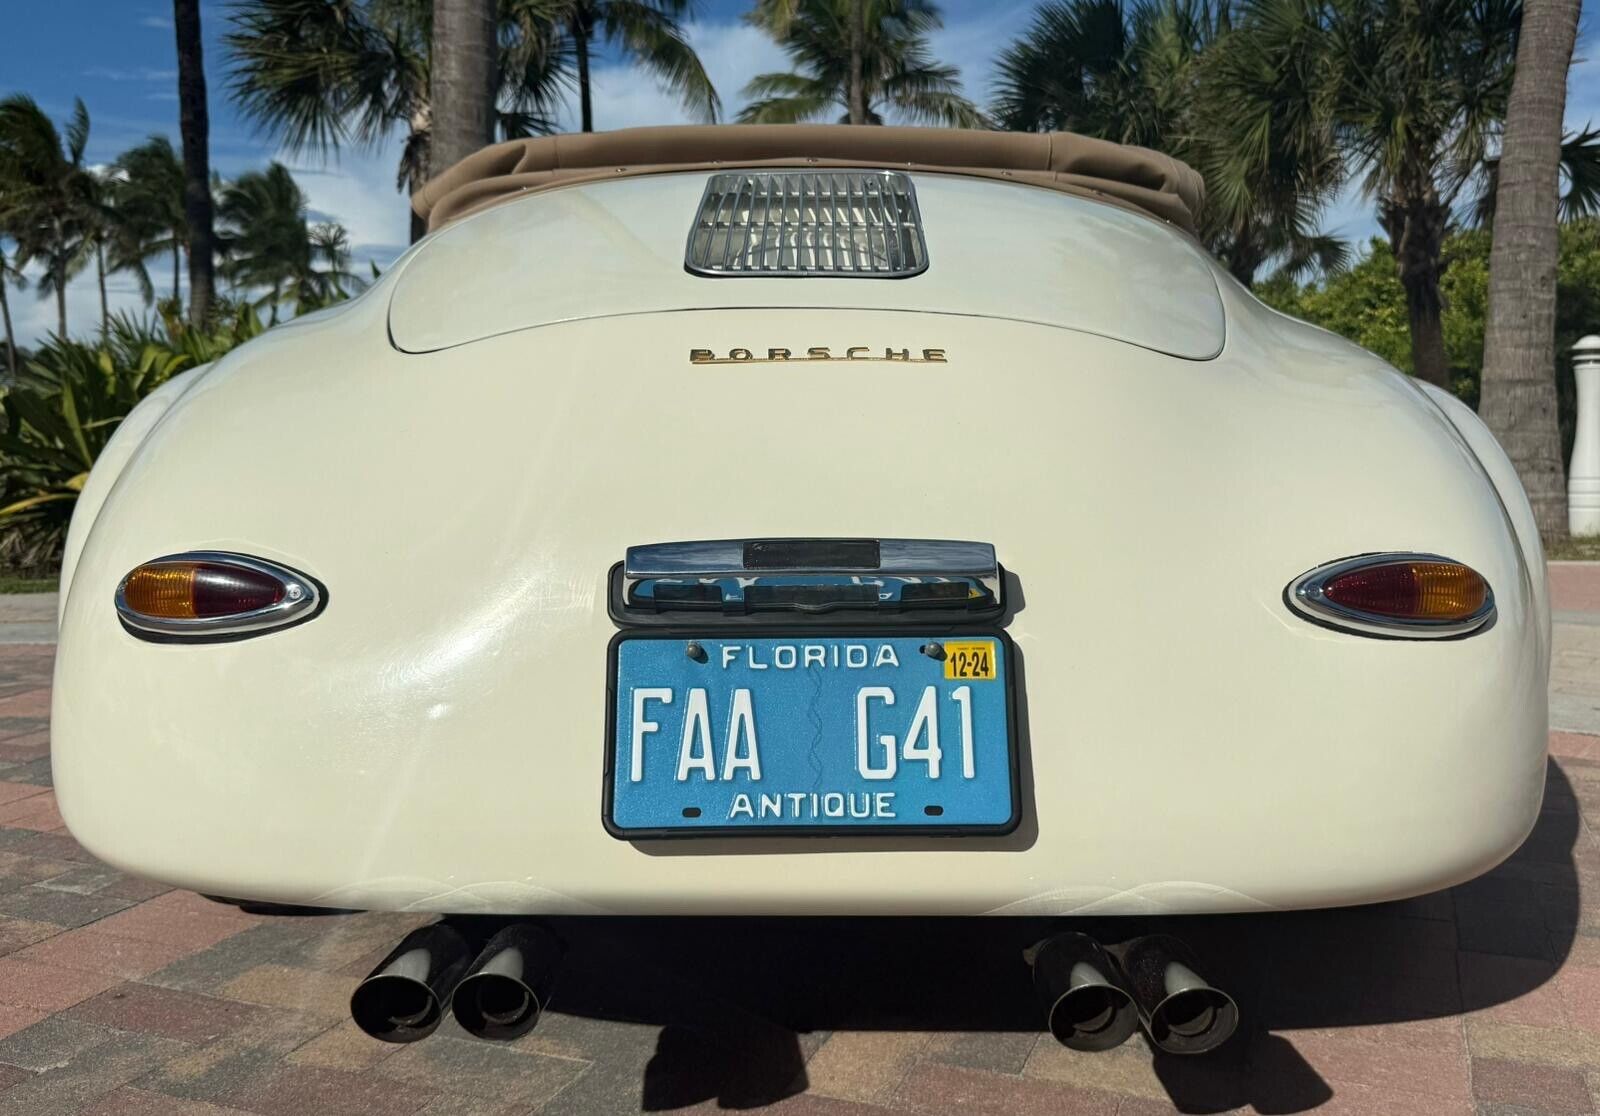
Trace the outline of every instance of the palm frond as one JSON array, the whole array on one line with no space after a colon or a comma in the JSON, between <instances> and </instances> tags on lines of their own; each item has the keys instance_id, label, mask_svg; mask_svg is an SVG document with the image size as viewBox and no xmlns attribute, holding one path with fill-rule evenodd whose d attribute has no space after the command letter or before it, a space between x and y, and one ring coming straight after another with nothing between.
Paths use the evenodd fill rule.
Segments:
<instances>
[{"instance_id":1,"label":"palm frond","mask_svg":"<svg viewBox=\"0 0 1600 1116\"><path fill-rule=\"evenodd\" d=\"M677 94L687 111L706 122L715 123L721 112L720 99L699 57L682 33L681 21L689 6L681 0L606 0L595 9L607 37L618 43Z\"/></svg>"},{"instance_id":2,"label":"palm frond","mask_svg":"<svg viewBox=\"0 0 1600 1116\"><path fill-rule=\"evenodd\" d=\"M90 130L90 123L87 110L81 98L75 98L73 112L66 126L65 133L69 161L74 164L81 165L88 142Z\"/></svg>"},{"instance_id":3,"label":"palm frond","mask_svg":"<svg viewBox=\"0 0 1600 1116\"><path fill-rule=\"evenodd\" d=\"M1600 214L1600 129L1590 125L1580 132L1566 136L1562 144L1561 167L1566 187L1561 199L1561 218L1567 221Z\"/></svg>"}]
</instances>

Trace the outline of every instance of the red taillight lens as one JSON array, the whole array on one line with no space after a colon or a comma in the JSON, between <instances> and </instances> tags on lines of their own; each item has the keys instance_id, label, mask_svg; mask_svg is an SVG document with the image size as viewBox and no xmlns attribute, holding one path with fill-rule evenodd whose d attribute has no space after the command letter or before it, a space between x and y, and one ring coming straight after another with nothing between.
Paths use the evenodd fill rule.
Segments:
<instances>
[{"instance_id":1,"label":"red taillight lens","mask_svg":"<svg viewBox=\"0 0 1600 1116\"><path fill-rule=\"evenodd\" d=\"M1477 572L1460 563L1430 554L1376 554L1340 561L1311 571L1292 584L1289 596L1296 609L1310 617L1350 631L1423 637L1454 634L1472 630L1487 622L1493 611L1493 597L1489 585Z\"/></svg>"},{"instance_id":2,"label":"red taillight lens","mask_svg":"<svg viewBox=\"0 0 1600 1116\"><path fill-rule=\"evenodd\" d=\"M1488 587L1482 578L1470 568L1455 563L1436 561L1405 561L1376 565L1339 574L1323 584L1322 593L1326 599L1345 608L1403 620L1458 622L1477 614L1487 601Z\"/></svg>"},{"instance_id":3,"label":"red taillight lens","mask_svg":"<svg viewBox=\"0 0 1600 1116\"><path fill-rule=\"evenodd\" d=\"M194 552L163 557L136 567L125 577L118 590L115 607L126 625L137 633L181 637L232 636L284 626L313 614L322 602L319 588L307 577L267 560L219 552Z\"/></svg>"}]
</instances>

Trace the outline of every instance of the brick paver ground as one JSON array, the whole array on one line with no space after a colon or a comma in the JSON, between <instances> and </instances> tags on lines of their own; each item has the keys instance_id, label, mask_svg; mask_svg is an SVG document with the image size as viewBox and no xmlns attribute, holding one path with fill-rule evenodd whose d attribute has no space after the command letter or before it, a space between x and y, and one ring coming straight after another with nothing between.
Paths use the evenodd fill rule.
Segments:
<instances>
[{"instance_id":1,"label":"brick paver ground","mask_svg":"<svg viewBox=\"0 0 1600 1116\"><path fill-rule=\"evenodd\" d=\"M473 1041L449 1023L423 1043L395 1048L364 1038L345 1018L353 985L419 917L377 914L278 916L256 915L124 875L94 862L61 827L50 786L47 720L51 646L0 646L0 1116L84 1113L142 1116L591 1113L767 1107L796 1116L866 1116L893 1112L1134 1116L1165 1112L1574 1114L1600 1112L1600 734L1553 731L1544 814L1525 847L1490 875L1454 890L1393 905L1331 912L1184 920L1180 926L1243 1005L1250 1024L1219 1054L1197 1060L1154 1059L1139 1038L1106 1055L1075 1054L1040 1036L1021 950L1046 924L1008 920L870 921L565 920L558 926L574 945L552 1012L531 1035L507 1047ZM1574 630L1600 626L1600 567L1568 568L1555 581L1559 652ZM1561 661L1583 686L1585 645Z\"/></svg>"}]
</instances>

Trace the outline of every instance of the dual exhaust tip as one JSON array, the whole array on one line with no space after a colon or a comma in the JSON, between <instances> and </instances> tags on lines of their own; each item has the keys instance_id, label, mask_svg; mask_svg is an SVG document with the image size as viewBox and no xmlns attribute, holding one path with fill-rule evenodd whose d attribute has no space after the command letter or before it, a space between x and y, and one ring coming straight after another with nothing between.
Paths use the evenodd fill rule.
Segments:
<instances>
[{"instance_id":1,"label":"dual exhaust tip","mask_svg":"<svg viewBox=\"0 0 1600 1116\"><path fill-rule=\"evenodd\" d=\"M492 1041L511 1041L533 1030L544 1010L560 970L563 950L555 936L535 922L513 922L500 927L485 942L447 921L421 927L407 936L356 989L350 1002L353 1021L368 1035L390 1043L409 1043L431 1036L449 1011L469 1034ZM1155 1048L1171 1054L1205 1053L1223 1044L1238 1027L1238 1009L1233 999L1201 978L1193 953L1181 940L1167 935L1149 935L1115 948L1115 956L1086 934L1067 932L1050 937L1031 951L1035 989L1052 1035L1067 1048L1101 1052L1122 1044L1142 1025Z\"/></svg>"},{"instance_id":2,"label":"dual exhaust tip","mask_svg":"<svg viewBox=\"0 0 1600 1116\"><path fill-rule=\"evenodd\" d=\"M351 1017L364 1033L388 1043L410 1043L427 1037L439 1026L448 1010L464 1030L477 1037L495 1041L511 1041L531 1031L539 1020L560 969L562 946L550 932L536 923L520 922L504 925L477 949L466 932L445 921L413 930L357 988L351 998Z\"/></svg>"},{"instance_id":3,"label":"dual exhaust tip","mask_svg":"<svg viewBox=\"0 0 1600 1116\"><path fill-rule=\"evenodd\" d=\"M1122 1044L1142 1025L1155 1048L1171 1054L1200 1054L1217 1048L1232 1035L1238 1024L1238 1007L1232 998L1197 975L1194 953L1180 940L1165 934L1142 937L1117 948L1115 957L1091 937L1070 931L1053 936L1036 947L1032 959L1036 992L1052 1035L1066 1047L1084 1051L1104 1051Z\"/></svg>"}]
</instances>

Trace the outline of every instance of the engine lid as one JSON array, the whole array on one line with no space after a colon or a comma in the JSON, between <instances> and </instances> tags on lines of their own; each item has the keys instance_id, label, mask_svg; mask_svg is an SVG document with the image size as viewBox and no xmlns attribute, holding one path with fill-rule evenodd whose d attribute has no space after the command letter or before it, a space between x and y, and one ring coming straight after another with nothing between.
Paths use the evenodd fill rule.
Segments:
<instances>
[{"instance_id":1,"label":"engine lid","mask_svg":"<svg viewBox=\"0 0 1600 1116\"><path fill-rule=\"evenodd\" d=\"M917 311L1033 322L1097 334L1182 358L1206 361L1221 352L1224 336L1224 312L1210 263L1193 241L1151 218L1055 191L953 175L896 175L913 181L926 241L926 268L906 278L827 274L768 276L694 274L686 265L686 247L701 216L709 177L703 173L679 173L588 184L542 193L462 219L429 238L402 266L389 308L389 336L399 350L420 354L554 322L661 311L749 308L822 308ZM796 218L818 220L816 213L796 208Z\"/></svg>"}]
</instances>

